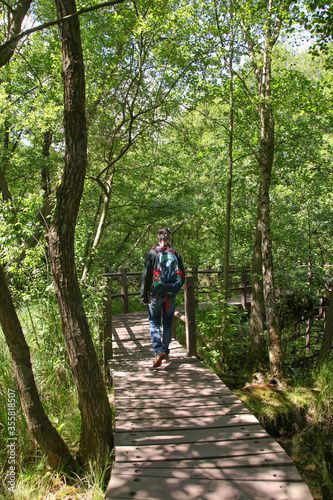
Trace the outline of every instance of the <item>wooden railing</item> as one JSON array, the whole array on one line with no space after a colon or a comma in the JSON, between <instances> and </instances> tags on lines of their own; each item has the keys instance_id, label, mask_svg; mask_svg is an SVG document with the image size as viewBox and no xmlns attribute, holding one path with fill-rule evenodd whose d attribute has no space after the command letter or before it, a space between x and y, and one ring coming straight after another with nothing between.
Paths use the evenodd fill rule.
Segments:
<instances>
[{"instance_id":1,"label":"wooden railing","mask_svg":"<svg viewBox=\"0 0 333 500\"><path fill-rule=\"evenodd\" d=\"M200 293L206 294L208 302L210 300L211 292L218 289L218 283L221 282L223 271L217 271L208 267L205 269L199 269L195 268L186 271L186 277L183 289L184 299L184 313L176 310L173 317L185 322L186 346L187 356L196 356L196 327L195 310L199 301L198 298ZM121 298L122 311L125 315L129 313L129 298L133 296L140 296L140 291L142 272L130 272L125 269L121 269L120 272L110 273L102 275L107 281L107 294L105 302L105 321L102 333L102 339L104 347L104 363L106 366L112 358L112 300L115 298ZM243 308L247 307L249 303L247 298L250 292L251 287L250 283L249 270L245 270L237 275L236 270L231 268L229 272L230 279L229 284L230 297L233 292L239 292L240 298L240 304ZM120 291L116 293L112 293L112 284L115 279L120 282ZM134 291L130 291L131 285L138 289ZM241 278L236 281L232 279L234 276ZM205 283L202 282L202 276L206 276ZM173 336L175 336L175 324L173 330ZM133 279L134 283L130 283Z\"/></svg>"}]
</instances>

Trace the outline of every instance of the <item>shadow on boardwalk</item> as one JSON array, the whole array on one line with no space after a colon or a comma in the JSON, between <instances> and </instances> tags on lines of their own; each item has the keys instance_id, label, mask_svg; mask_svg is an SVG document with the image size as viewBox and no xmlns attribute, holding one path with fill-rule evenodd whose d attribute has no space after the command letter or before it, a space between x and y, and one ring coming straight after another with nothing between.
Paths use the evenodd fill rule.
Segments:
<instances>
[{"instance_id":1,"label":"shadow on boardwalk","mask_svg":"<svg viewBox=\"0 0 333 500\"><path fill-rule=\"evenodd\" d=\"M196 499L205 500L312 500L311 495L291 460L278 443L269 436L256 419L218 377L195 358L187 358L185 350L174 340L171 345L171 362L162 364L160 368L153 370L149 326L146 313L113 316L113 335L114 357L111 365L115 391L115 462L105 499L188 500Z\"/></svg>"}]
</instances>

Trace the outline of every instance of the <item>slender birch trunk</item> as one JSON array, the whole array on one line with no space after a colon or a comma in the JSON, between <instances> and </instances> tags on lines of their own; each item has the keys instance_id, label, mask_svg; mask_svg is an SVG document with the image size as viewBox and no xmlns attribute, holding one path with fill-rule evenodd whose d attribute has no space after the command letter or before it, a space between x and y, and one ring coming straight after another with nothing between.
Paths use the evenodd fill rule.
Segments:
<instances>
[{"instance_id":1,"label":"slender birch trunk","mask_svg":"<svg viewBox=\"0 0 333 500\"><path fill-rule=\"evenodd\" d=\"M225 242L224 268L223 281L223 291L225 304L227 303L229 291L229 267L230 245L230 235L231 215L232 193L233 158L233 142L234 120L234 85L233 62L234 53L233 15L233 6L231 1L230 8L230 45L229 68L229 76L230 80L229 87L229 127L228 150L228 171L227 194L226 217ZM224 309L223 325L225 321L225 306Z\"/></svg>"},{"instance_id":2,"label":"slender birch trunk","mask_svg":"<svg viewBox=\"0 0 333 500\"><path fill-rule=\"evenodd\" d=\"M99 221L94 240L93 244L91 248L88 252L81 280L84 282L86 281L88 273L90 270L93 260L94 254L98 247L102 238L107 218L112 192L116 170L114 164L110 176L105 186L102 186L104 194L102 210Z\"/></svg>"}]
</instances>

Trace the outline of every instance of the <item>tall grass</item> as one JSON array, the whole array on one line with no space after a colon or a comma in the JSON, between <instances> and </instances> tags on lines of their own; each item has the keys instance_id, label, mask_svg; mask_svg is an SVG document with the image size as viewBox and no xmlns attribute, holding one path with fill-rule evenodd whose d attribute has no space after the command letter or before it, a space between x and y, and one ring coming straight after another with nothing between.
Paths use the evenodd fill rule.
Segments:
<instances>
[{"instance_id":1,"label":"tall grass","mask_svg":"<svg viewBox=\"0 0 333 500\"><path fill-rule=\"evenodd\" d=\"M50 499L73 498L99 500L103 498L103 475L97 477L95 471L91 471L84 477L77 477L76 480L66 478L48 470L37 444L30 434L21 408L19 394L10 355L3 335L0 329L0 472L1 476L0 489L0 498L29 499ZM30 351L33 370L41 401L51 421L75 455L78 447L80 437L81 419L78 407L76 388L69 367L57 306L53 300L48 296L37 301L23 304L18 313ZM16 403L15 436L17 445L15 451L15 467L16 477L14 494L8 490L8 479L10 470L9 457L10 459L8 421L8 391L14 391ZM94 303L89 311L93 338L98 342L98 325L100 320L97 309Z\"/></svg>"}]
</instances>

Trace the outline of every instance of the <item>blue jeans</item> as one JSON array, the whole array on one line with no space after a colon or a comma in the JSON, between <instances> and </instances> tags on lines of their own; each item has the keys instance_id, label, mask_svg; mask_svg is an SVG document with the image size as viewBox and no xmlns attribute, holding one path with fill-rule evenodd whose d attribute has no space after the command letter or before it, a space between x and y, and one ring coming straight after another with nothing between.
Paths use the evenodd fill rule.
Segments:
<instances>
[{"instance_id":1,"label":"blue jeans","mask_svg":"<svg viewBox=\"0 0 333 500\"><path fill-rule=\"evenodd\" d=\"M150 332L153 349L152 349L155 355L161 351L164 351L168 356L169 352L169 346L172 336L172 329L173 315L175 310L176 296L174 295L152 295L148 306L150 327ZM161 330L161 325L162 327L162 333Z\"/></svg>"}]
</instances>

